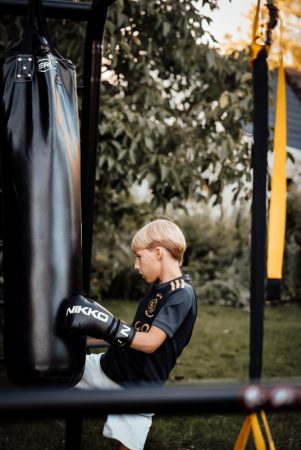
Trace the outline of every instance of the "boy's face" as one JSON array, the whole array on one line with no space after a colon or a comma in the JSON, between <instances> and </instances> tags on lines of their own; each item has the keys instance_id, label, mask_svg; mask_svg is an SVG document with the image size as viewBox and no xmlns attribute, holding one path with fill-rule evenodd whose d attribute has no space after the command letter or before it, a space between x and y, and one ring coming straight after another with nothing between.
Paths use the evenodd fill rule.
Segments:
<instances>
[{"instance_id":1,"label":"boy's face","mask_svg":"<svg viewBox=\"0 0 301 450\"><path fill-rule=\"evenodd\" d=\"M135 256L135 268L144 279L149 283L154 283L158 278L160 281L161 272L162 268L161 267L161 261L158 249L155 248L150 250L148 249L142 249L136 250L134 254Z\"/></svg>"}]
</instances>

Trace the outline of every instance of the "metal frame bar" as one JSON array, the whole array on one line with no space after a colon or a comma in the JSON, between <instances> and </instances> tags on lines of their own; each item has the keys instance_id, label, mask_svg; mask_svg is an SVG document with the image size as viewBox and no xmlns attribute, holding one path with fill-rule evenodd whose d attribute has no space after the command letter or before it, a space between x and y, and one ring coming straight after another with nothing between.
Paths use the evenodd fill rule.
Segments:
<instances>
[{"instance_id":1,"label":"metal frame bar","mask_svg":"<svg viewBox=\"0 0 301 450\"><path fill-rule=\"evenodd\" d=\"M254 143L252 151L253 185L251 232L251 250L250 273L250 345L249 376L251 380L260 379L262 371L263 337L264 337L264 314L266 267L266 236L267 232L266 221L267 160L268 140L268 79L267 54L264 48L259 53L258 57L253 63L252 73L253 81L254 111L253 127Z\"/></svg>"},{"instance_id":2,"label":"metal frame bar","mask_svg":"<svg viewBox=\"0 0 301 450\"><path fill-rule=\"evenodd\" d=\"M99 104L101 69L101 47L108 6L113 2L109 0L104 1L98 0L94 0L92 6L90 18L87 24L85 46L84 69L84 90L81 119L81 180L82 186L81 190L82 194L82 231L83 267L82 271L83 275L83 288L86 295L89 295L90 289L91 260L92 254L93 228L95 187L95 182L97 151L98 135Z\"/></svg>"},{"instance_id":3,"label":"metal frame bar","mask_svg":"<svg viewBox=\"0 0 301 450\"><path fill-rule=\"evenodd\" d=\"M7 389L0 392L0 421L22 419L66 417L71 419L80 415L90 417L100 416L104 414L136 413L140 411L151 411L155 413L173 415L179 414L184 415L217 414L215 413L232 414L236 413L245 414L262 409L275 412L292 411L301 411L301 382L293 384L232 384L189 386L169 387L134 387L122 390L98 390L88 391L84 390L48 389Z\"/></svg>"},{"instance_id":4,"label":"metal frame bar","mask_svg":"<svg viewBox=\"0 0 301 450\"><path fill-rule=\"evenodd\" d=\"M266 240L267 236L266 213L267 207L266 203L267 195L267 158L269 129L268 124L268 79L267 50L263 47L256 58L253 62L252 72L254 105L253 122L253 131L254 143L252 153L253 181L252 212L251 242L250 299L250 306L251 310L250 321L250 347L249 376L251 380L257 380L261 379L263 352L264 326L264 305L266 297ZM272 30L276 27L278 16L278 9L274 4L274 0L268 0L266 5L269 11L269 21L266 32L266 44L271 46L272 36Z\"/></svg>"},{"instance_id":5,"label":"metal frame bar","mask_svg":"<svg viewBox=\"0 0 301 450\"><path fill-rule=\"evenodd\" d=\"M75 3L70 1L58 0L43 0L44 9L47 17L52 18L63 18L73 20L77 20L84 21L89 19L91 14L92 7L92 3ZM27 11L28 0L0 0L0 14L7 14L15 16L21 15L25 15Z\"/></svg>"}]
</instances>

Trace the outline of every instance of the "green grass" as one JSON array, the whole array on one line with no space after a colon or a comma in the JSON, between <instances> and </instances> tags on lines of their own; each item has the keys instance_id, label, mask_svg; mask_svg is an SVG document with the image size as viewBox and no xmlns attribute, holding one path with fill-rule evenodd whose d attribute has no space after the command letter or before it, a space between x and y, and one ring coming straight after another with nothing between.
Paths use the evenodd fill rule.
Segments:
<instances>
[{"instance_id":1,"label":"green grass","mask_svg":"<svg viewBox=\"0 0 301 450\"><path fill-rule=\"evenodd\" d=\"M248 381L249 347L249 313L241 310L215 306L199 306L199 314L193 336L189 345L184 351L170 377L169 384L173 385L223 381ZM244 418L243 416L216 415L212 416L180 416L167 417L157 414L154 419L145 450L225 450L232 449ZM263 374L263 381L301 378L301 362L300 358L301 336L301 309L294 305L265 308L265 336ZM52 450L64 448L64 425L58 421L37 422L0 423L0 448L4 450L28 449L33 450ZM269 414L268 419L277 450L301 450L301 414L293 413L285 414ZM85 419L82 440L82 450L108 450L116 448L113 442L102 437L103 418L98 419ZM103 305L125 320L131 321L136 304L128 302L106 301ZM254 449L251 438L247 449ZM6 382L2 370L2 383Z\"/></svg>"}]
</instances>

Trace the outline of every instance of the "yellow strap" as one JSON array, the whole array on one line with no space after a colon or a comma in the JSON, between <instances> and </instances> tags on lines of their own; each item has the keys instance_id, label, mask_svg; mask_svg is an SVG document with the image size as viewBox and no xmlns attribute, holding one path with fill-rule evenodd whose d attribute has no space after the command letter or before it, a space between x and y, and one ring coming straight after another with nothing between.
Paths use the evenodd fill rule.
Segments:
<instances>
[{"instance_id":1,"label":"yellow strap","mask_svg":"<svg viewBox=\"0 0 301 450\"><path fill-rule=\"evenodd\" d=\"M260 0L258 0L257 3L256 10L253 22L252 31L251 55L251 62L252 62L257 58L258 54L263 47L265 47L268 53L269 48L270 47L264 44L260 44L257 42L261 37L257 34L259 18L260 6Z\"/></svg>"},{"instance_id":2,"label":"yellow strap","mask_svg":"<svg viewBox=\"0 0 301 450\"><path fill-rule=\"evenodd\" d=\"M252 37L252 41L253 43L256 39L258 26L259 17L260 5L260 0L258 0L257 3L256 10L253 22Z\"/></svg>"},{"instance_id":3,"label":"yellow strap","mask_svg":"<svg viewBox=\"0 0 301 450\"><path fill-rule=\"evenodd\" d=\"M238 436L235 443L234 450L245 450L251 429L253 433L256 450L266 450L266 445L264 439L256 413L252 413L251 415L247 416L243 423L242 427ZM265 413L261 409L260 414L263 422L267 437L269 446L269 450L276 450L271 434L267 419Z\"/></svg>"},{"instance_id":4,"label":"yellow strap","mask_svg":"<svg viewBox=\"0 0 301 450\"><path fill-rule=\"evenodd\" d=\"M234 448L234 450L244 450L247 443L248 439L251 429L251 417L249 416L247 416L243 423L242 427L236 441Z\"/></svg>"},{"instance_id":5,"label":"yellow strap","mask_svg":"<svg viewBox=\"0 0 301 450\"><path fill-rule=\"evenodd\" d=\"M282 39L283 29L281 18L280 18L280 48L279 63L277 91L276 114L274 136L274 159L271 183L271 192L268 229L267 274L268 278L273 279L282 279L282 270L285 239L286 207L286 143L287 139L286 116L286 104L285 75L283 61Z\"/></svg>"},{"instance_id":6,"label":"yellow strap","mask_svg":"<svg viewBox=\"0 0 301 450\"><path fill-rule=\"evenodd\" d=\"M272 438L272 437L267 419L264 411L262 409L260 412L261 416L264 426L267 435L269 446L269 450L276 450L274 442Z\"/></svg>"},{"instance_id":7,"label":"yellow strap","mask_svg":"<svg viewBox=\"0 0 301 450\"><path fill-rule=\"evenodd\" d=\"M261 429L260 428L259 422L256 414L254 413L252 414L251 415L251 424L254 438L255 444L257 450L266 450L266 446Z\"/></svg>"}]
</instances>

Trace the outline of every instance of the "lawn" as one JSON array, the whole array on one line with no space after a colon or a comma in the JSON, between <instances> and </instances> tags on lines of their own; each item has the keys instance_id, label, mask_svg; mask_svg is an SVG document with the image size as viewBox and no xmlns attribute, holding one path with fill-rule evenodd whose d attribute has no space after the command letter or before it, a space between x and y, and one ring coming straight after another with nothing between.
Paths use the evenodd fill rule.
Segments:
<instances>
[{"instance_id":1,"label":"lawn","mask_svg":"<svg viewBox=\"0 0 301 450\"><path fill-rule=\"evenodd\" d=\"M225 307L200 305L198 318L192 339L179 360L170 377L169 384L174 385L222 381L248 381L249 347L249 312ZM244 417L219 415L209 416L181 416L180 411L178 416L167 417L156 415L144 450L188 450L192 449L215 450L232 449ZM263 381L301 378L301 363L299 355L301 344L301 309L294 304L265 308L265 341L264 348ZM0 424L0 449L51 450L64 449L64 424L59 421L9 424L5 423ZM268 419L277 450L301 450L301 414L289 414L269 414ZM111 441L102 439L101 430L103 418L98 419L85 419L82 440L82 450L108 450L116 448ZM131 320L135 303L111 301L103 305L125 320ZM251 438L247 449L254 449ZM5 377L2 370L2 383L5 383Z\"/></svg>"}]
</instances>

